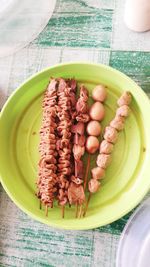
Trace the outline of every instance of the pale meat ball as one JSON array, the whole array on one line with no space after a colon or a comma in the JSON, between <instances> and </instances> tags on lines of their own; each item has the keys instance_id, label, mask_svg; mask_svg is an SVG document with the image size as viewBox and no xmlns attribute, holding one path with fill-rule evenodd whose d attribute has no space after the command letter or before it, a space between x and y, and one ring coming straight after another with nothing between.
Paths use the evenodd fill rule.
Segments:
<instances>
[{"instance_id":1,"label":"pale meat ball","mask_svg":"<svg viewBox=\"0 0 150 267\"><path fill-rule=\"evenodd\" d=\"M93 136L89 136L87 139L86 144L86 149L88 153L93 154L98 150L99 146L99 141L97 137Z\"/></svg>"},{"instance_id":2,"label":"pale meat ball","mask_svg":"<svg viewBox=\"0 0 150 267\"><path fill-rule=\"evenodd\" d=\"M126 105L122 105L124 106L119 107L116 112L116 114L117 116L128 117L130 112L130 108Z\"/></svg>"},{"instance_id":3,"label":"pale meat ball","mask_svg":"<svg viewBox=\"0 0 150 267\"><path fill-rule=\"evenodd\" d=\"M91 179L88 184L88 186L89 192L93 193L97 192L100 186L100 182L97 182L99 181L95 179Z\"/></svg>"},{"instance_id":4,"label":"pale meat ball","mask_svg":"<svg viewBox=\"0 0 150 267\"><path fill-rule=\"evenodd\" d=\"M108 154L99 154L97 158L97 161L96 162L98 167L105 169L108 167L111 161L111 155L110 154L106 155Z\"/></svg>"},{"instance_id":5,"label":"pale meat ball","mask_svg":"<svg viewBox=\"0 0 150 267\"><path fill-rule=\"evenodd\" d=\"M107 142L114 143L112 144L116 143L118 137L118 133L116 129L110 126L109 126L105 128L104 137L104 138Z\"/></svg>"},{"instance_id":6,"label":"pale meat ball","mask_svg":"<svg viewBox=\"0 0 150 267\"><path fill-rule=\"evenodd\" d=\"M98 85L93 89L92 94L92 98L96 101L104 102L107 96L107 94L106 87L103 85Z\"/></svg>"},{"instance_id":7,"label":"pale meat ball","mask_svg":"<svg viewBox=\"0 0 150 267\"><path fill-rule=\"evenodd\" d=\"M100 147L99 152L103 154L111 154L111 153L113 150L113 144L105 140L103 140L100 145Z\"/></svg>"},{"instance_id":8,"label":"pale meat ball","mask_svg":"<svg viewBox=\"0 0 150 267\"><path fill-rule=\"evenodd\" d=\"M91 121L87 124L87 128L86 129L88 134L94 136L99 136L101 132L101 126L99 122L97 121Z\"/></svg>"},{"instance_id":9,"label":"pale meat ball","mask_svg":"<svg viewBox=\"0 0 150 267\"><path fill-rule=\"evenodd\" d=\"M99 180L105 177L105 170L104 169L99 167L96 167L91 170L92 178L98 180Z\"/></svg>"},{"instance_id":10,"label":"pale meat ball","mask_svg":"<svg viewBox=\"0 0 150 267\"><path fill-rule=\"evenodd\" d=\"M110 122L110 126L114 128L118 131L120 131L124 129L125 125L125 118L120 116L115 116L115 118Z\"/></svg>"},{"instance_id":11,"label":"pale meat ball","mask_svg":"<svg viewBox=\"0 0 150 267\"><path fill-rule=\"evenodd\" d=\"M117 102L118 106L129 105L132 99L132 97L130 93L131 92L125 91L127 92L124 92L118 100Z\"/></svg>"},{"instance_id":12,"label":"pale meat ball","mask_svg":"<svg viewBox=\"0 0 150 267\"><path fill-rule=\"evenodd\" d=\"M105 114L105 110L103 104L99 102L95 102L91 107L89 113L90 116L92 120L100 121L104 118Z\"/></svg>"}]
</instances>

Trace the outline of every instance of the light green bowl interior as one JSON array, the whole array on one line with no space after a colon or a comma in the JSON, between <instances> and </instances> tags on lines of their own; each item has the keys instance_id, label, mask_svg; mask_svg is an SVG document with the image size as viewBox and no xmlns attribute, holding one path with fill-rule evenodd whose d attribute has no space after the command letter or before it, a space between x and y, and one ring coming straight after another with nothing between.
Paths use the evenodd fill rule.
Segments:
<instances>
[{"instance_id":1,"label":"light green bowl interior","mask_svg":"<svg viewBox=\"0 0 150 267\"><path fill-rule=\"evenodd\" d=\"M126 76L111 68L103 65L98 65L83 63L70 63L58 65L45 70L35 75L25 83L19 87L9 99L1 112L0 125L0 163L1 181L8 194L19 207L29 215L42 222L56 227L68 229L88 229L104 225L114 221L128 212L138 204L150 187L149 167L150 159L150 143L148 137L150 130L150 124L149 120L150 108L149 100L139 87L130 79ZM131 91L133 98L131 106L131 113L126 122L125 130L119 134L119 138L112 155L112 162L106 173L106 177L102 182L101 190L92 196L86 217L81 219L75 219L75 207L65 207L65 218L61 219L61 211L56 202L53 209L49 210L49 216L45 217L44 208L39 210L39 202L35 195L36 190L37 166L39 158L38 148L39 140L39 131L41 123L42 111L41 105L44 91L49 81L50 77L62 77L69 78L73 77L78 80L78 84L83 83L88 88L90 95L94 87L100 83L105 84L108 88L108 96L105 103L106 115L102 125L103 129L115 115L115 111L117 107L116 103L118 98L124 90ZM95 162L96 156L92 156L91 163L91 167L96 166ZM87 154L85 155L84 162L86 167ZM90 105L93 100L90 99Z\"/></svg>"}]
</instances>

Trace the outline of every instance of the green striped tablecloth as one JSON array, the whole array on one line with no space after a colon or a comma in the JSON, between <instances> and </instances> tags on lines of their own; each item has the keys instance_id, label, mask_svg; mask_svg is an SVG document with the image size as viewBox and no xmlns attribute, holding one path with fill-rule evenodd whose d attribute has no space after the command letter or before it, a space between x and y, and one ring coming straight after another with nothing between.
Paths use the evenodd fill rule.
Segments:
<instances>
[{"instance_id":1,"label":"green striped tablecloth","mask_svg":"<svg viewBox=\"0 0 150 267\"><path fill-rule=\"evenodd\" d=\"M79 61L83 60L106 64L120 70L128 75L139 84L148 95L150 91L150 32L140 34L129 31L122 22L124 0L57 0L57 4L52 18L42 33L29 45L14 55L7 58L0 59L0 106L2 107L7 98L18 85L35 72L39 71L45 67L61 62L68 61ZM115 222L110 225L89 231L62 231L54 229L33 220L17 208L8 197L0 186L0 266L28 267L37 266L45 266L72 267L76 266L87 267L91 266L98 267L115 267L115 256L119 238L123 228L129 218L130 214Z\"/></svg>"}]
</instances>

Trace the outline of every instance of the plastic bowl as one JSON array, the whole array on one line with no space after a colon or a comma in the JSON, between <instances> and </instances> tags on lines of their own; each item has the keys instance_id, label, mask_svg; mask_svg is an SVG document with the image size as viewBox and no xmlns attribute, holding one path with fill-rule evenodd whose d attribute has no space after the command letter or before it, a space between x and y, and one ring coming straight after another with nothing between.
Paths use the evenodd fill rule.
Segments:
<instances>
[{"instance_id":1,"label":"plastic bowl","mask_svg":"<svg viewBox=\"0 0 150 267\"><path fill-rule=\"evenodd\" d=\"M127 267L125 266L132 267L149 267L150 265L149 259L150 245L150 198L147 199L147 200L138 207L129 220L124 229L121 236L118 248L117 254L116 267Z\"/></svg>"}]
</instances>

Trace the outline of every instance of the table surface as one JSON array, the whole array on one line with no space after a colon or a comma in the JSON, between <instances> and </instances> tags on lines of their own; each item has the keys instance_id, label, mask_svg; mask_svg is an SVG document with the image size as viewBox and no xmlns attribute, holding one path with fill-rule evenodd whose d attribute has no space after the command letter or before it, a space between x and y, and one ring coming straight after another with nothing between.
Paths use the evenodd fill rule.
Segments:
<instances>
[{"instance_id":1,"label":"table surface","mask_svg":"<svg viewBox=\"0 0 150 267\"><path fill-rule=\"evenodd\" d=\"M57 2L53 16L44 30L36 39L25 48L13 55L6 58L0 58L0 107L2 107L8 97L17 86L32 74L46 67L51 66L57 63L69 61L89 61L109 65L125 73L138 83L148 95L150 92L150 32L142 33L136 33L132 32L126 28L122 20L124 4L124 0L57 0ZM54 229L33 220L16 207L13 202L9 199L2 187L0 185L0 266L28 267L33 266L53 266L66 267L75 266L88 267L92 266L97 267L114 267L117 247L120 235L129 217L132 212L121 219L107 226L87 231L64 231Z\"/></svg>"}]
</instances>

